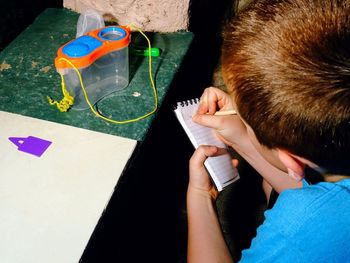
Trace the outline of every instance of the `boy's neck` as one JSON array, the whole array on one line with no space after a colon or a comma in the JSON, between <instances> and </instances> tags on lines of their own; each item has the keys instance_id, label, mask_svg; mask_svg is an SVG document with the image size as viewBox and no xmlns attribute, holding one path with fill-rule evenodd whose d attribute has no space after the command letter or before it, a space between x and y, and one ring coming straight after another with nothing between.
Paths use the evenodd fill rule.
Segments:
<instances>
[{"instance_id":1,"label":"boy's neck","mask_svg":"<svg viewBox=\"0 0 350 263\"><path fill-rule=\"evenodd\" d=\"M327 182L332 182L332 183L340 181L344 179L349 179L350 177L350 176L340 175L328 175L324 177L324 180Z\"/></svg>"}]
</instances>

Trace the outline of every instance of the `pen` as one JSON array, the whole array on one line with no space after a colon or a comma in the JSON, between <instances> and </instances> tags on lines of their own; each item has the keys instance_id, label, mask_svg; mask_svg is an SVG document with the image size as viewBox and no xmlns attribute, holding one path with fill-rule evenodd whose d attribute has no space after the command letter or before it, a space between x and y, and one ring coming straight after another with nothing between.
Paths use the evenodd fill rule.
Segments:
<instances>
[{"instance_id":1,"label":"pen","mask_svg":"<svg viewBox=\"0 0 350 263\"><path fill-rule=\"evenodd\" d=\"M219 116L234 115L238 114L237 113L235 110L229 110L225 111L219 111L215 112L215 114L213 115Z\"/></svg>"}]
</instances>

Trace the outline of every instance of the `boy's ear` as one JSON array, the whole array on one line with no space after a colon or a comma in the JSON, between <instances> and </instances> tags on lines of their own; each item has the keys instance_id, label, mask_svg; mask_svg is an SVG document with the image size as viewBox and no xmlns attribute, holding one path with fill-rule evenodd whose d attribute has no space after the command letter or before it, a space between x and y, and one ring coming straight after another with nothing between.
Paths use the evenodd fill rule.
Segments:
<instances>
[{"instance_id":1,"label":"boy's ear","mask_svg":"<svg viewBox=\"0 0 350 263\"><path fill-rule=\"evenodd\" d=\"M305 166L309 161L303 158L290 153L289 151L282 149L277 149L278 156L280 160L286 167L290 176L295 178L297 180L301 180L304 176L304 170Z\"/></svg>"}]
</instances>

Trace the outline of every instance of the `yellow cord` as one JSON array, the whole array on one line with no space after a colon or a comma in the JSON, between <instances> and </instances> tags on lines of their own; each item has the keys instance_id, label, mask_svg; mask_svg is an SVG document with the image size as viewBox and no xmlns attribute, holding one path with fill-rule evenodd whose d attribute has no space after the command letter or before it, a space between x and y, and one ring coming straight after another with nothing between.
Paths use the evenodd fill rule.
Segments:
<instances>
[{"instance_id":1,"label":"yellow cord","mask_svg":"<svg viewBox=\"0 0 350 263\"><path fill-rule=\"evenodd\" d=\"M102 115L97 111L93 107L88 97L87 92L82 79L81 74L77 67L70 61L64 58L59 59L65 61L70 65L71 65L76 72L79 78L80 83L87 103L91 111L97 116L101 118L106 121L116 124L124 124L138 121L147 117L151 115L157 111L158 105L158 98L157 93L152 75L152 63L151 48L151 44L149 38L138 28L132 25L130 25L136 29L144 36L148 43L149 51L149 76L152 88L154 99L154 106L153 110L149 112L142 116L132 119L120 121L114 120L106 117ZM55 105L62 112L66 112L72 106L74 102L74 98L70 95L65 85L63 75L61 74L61 81L62 91L64 98L60 102L54 101L51 97L47 96L50 105Z\"/></svg>"},{"instance_id":2,"label":"yellow cord","mask_svg":"<svg viewBox=\"0 0 350 263\"><path fill-rule=\"evenodd\" d=\"M66 88L63 76L64 75L60 74L61 78L61 84L63 96L64 96L62 100L58 102L59 101L54 100L49 96L47 96L47 98L49 102L50 105L56 105L59 111L63 112L67 112L74 103L74 97L70 95L67 89Z\"/></svg>"}]
</instances>

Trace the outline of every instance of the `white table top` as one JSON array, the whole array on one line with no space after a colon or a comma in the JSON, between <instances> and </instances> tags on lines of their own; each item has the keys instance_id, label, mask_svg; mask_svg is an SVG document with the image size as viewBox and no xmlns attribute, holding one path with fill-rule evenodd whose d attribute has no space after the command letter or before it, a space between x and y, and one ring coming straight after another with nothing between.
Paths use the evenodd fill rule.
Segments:
<instances>
[{"instance_id":1,"label":"white table top","mask_svg":"<svg viewBox=\"0 0 350 263\"><path fill-rule=\"evenodd\" d=\"M64 125L0 111L0 257L2 263L49 263L75 263L79 261L92 233L110 198L120 176L136 145L137 141ZM53 142L40 157L18 150L16 145L10 141L8 137L27 137L33 136Z\"/></svg>"}]
</instances>

